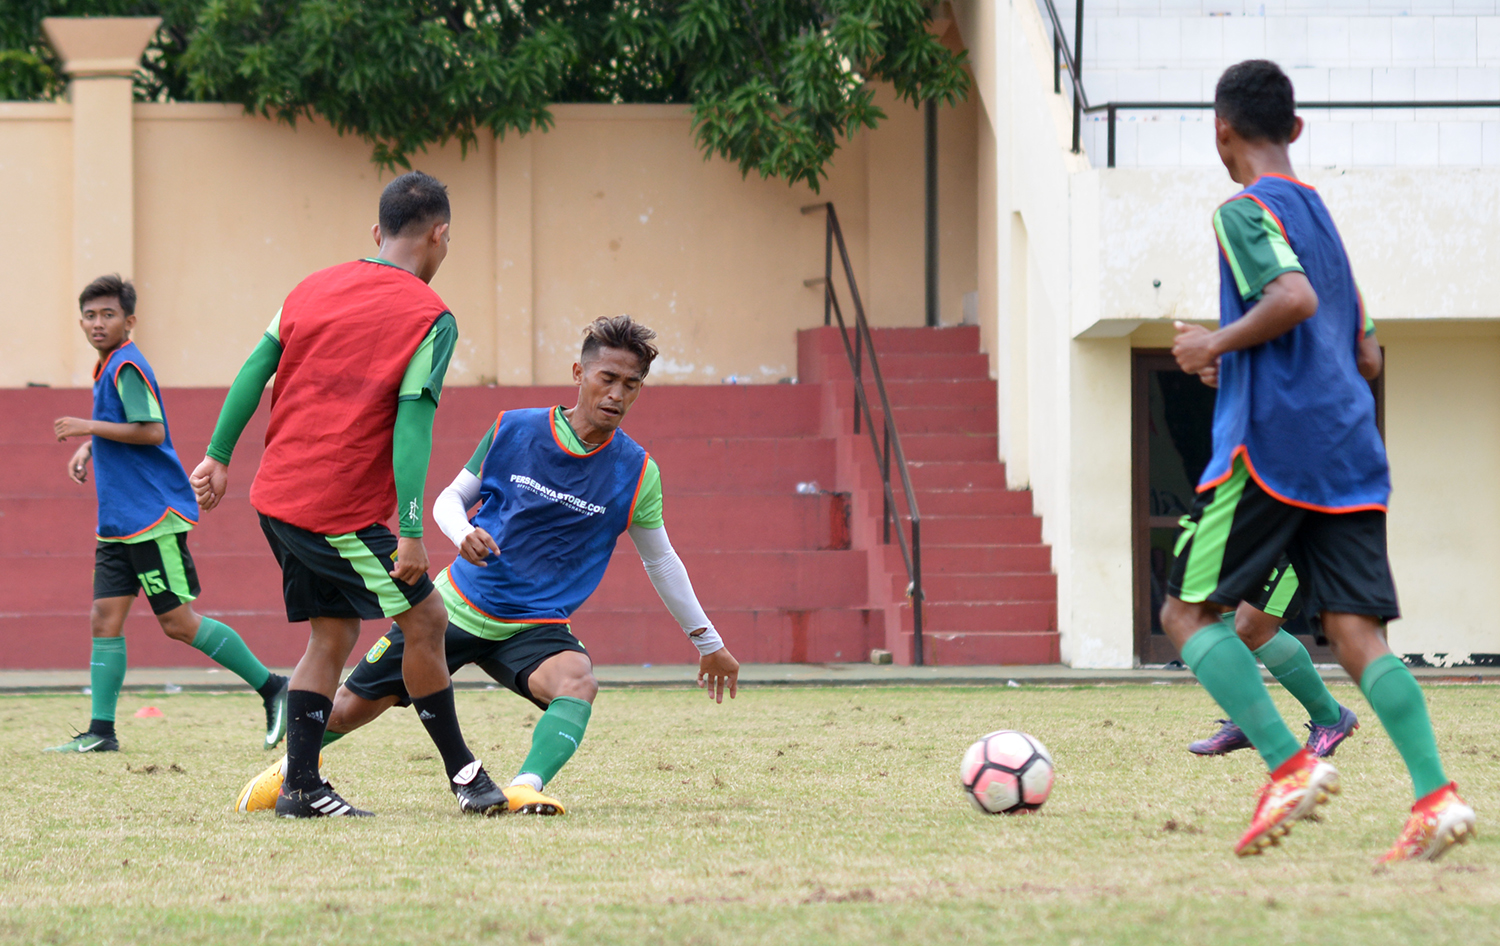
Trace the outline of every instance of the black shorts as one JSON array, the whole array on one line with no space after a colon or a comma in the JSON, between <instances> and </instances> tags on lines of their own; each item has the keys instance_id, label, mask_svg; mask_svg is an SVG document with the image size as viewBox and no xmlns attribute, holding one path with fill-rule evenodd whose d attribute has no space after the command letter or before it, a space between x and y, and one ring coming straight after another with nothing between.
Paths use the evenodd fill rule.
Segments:
<instances>
[{"instance_id":1,"label":"black shorts","mask_svg":"<svg viewBox=\"0 0 1500 946\"><path fill-rule=\"evenodd\" d=\"M1304 595L1295 569L1291 566L1289 558L1283 555L1271 572L1257 596L1246 600L1248 604L1284 622L1292 620L1300 614Z\"/></svg>"},{"instance_id":2,"label":"black shorts","mask_svg":"<svg viewBox=\"0 0 1500 946\"><path fill-rule=\"evenodd\" d=\"M1387 553L1385 513L1381 509L1330 514L1287 504L1264 492L1241 459L1236 459L1228 480L1199 494L1191 513L1185 518L1168 584L1169 594L1188 602L1210 601L1235 608L1242 600L1256 603L1264 594L1267 581L1284 553L1300 581L1303 608L1312 616L1327 611L1371 616L1386 621L1399 617L1399 608Z\"/></svg>"},{"instance_id":3,"label":"black shorts","mask_svg":"<svg viewBox=\"0 0 1500 946\"><path fill-rule=\"evenodd\" d=\"M445 645L449 674L468 664L476 664L500 684L545 710L547 705L534 697L528 686L529 675L546 659L556 654L571 651L587 654L586 649L564 624L541 625L498 641L475 636L449 622L446 630ZM357 696L373 701L392 696L398 697L398 705L410 705L402 674L404 638L399 627L393 624L389 632L375 644L342 684Z\"/></svg>"},{"instance_id":4,"label":"black shorts","mask_svg":"<svg viewBox=\"0 0 1500 946\"><path fill-rule=\"evenodd\" d=\"M93 580L95 600L116 597L133 597L144 590L154 614L164 614L196 599L201 591L193 561L187 546L187 531L136 542L98 542Z\"/></svg>"},{"instance_id":5,"label":"black shorts","mask_svg":"<svg viewBox=\"0 0 1500 946\"><path fill-rule=\"evenodd\" d=\"M299 622L318 617L376 619L393 617L410 609L434 591L434 584L424 573L414 585L401 582L388 574L396 556L397 538L381 523L355 532L331 536L308 531L262 514L259 521L283 573L285 605L289 622Z\"/></svg>"}]
</instances>

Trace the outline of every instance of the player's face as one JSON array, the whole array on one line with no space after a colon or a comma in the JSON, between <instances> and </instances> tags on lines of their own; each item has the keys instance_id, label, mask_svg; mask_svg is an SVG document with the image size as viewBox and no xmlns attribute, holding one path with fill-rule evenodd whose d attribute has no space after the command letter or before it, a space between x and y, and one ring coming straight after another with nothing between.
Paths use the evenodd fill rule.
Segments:
<instances>
[{"instance_id":1,"label":"player's face","mask_svg":"<svg viewBox=\"0 0 1500 946\"><path fill-rule=\"evenodd\" d=\"M135 323L135 315L126 316L117 297L107 296L91 300L82 307L80 325L90 344L102 354L113 352L124 344Z\"/></svg>"},{"instance_id":2,"label":"player's face","mask_svg":"<svg viewBox=\"0 0 1500 946\"><path fill-rule=\"evenodd\" d=\"M582 412L584 421L593 428L611 432L618 427L639 394L643 383L638 356L626 350L603 348L593 352L586 364L575 363L573 367L574 380L580 389L577 410Z\"/></svg>"}]
</instances>

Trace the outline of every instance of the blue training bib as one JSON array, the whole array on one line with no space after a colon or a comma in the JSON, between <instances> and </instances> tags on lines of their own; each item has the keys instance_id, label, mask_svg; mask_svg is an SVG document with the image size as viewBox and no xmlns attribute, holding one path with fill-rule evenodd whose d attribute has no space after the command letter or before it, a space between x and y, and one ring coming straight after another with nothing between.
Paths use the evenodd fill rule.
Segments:
<instances>
[{"instance_id":1,"label":"blue training bib","mask_svg":"<svg viewBox=\"0 0 1500 946\"><path fill-rule=\"evenodd\" d=\"M1200 492L1228 479L1236 454L1245 456L1252 476L1268 493L1290 504L1332 513L1385 508L1390 494L1389 466L1377 426L1374 397L1357 368L1358 345L1363 333L1362 306L1343 244L1328 210L1314 188L1290 179L1268 175L1257 180L1238 197L1254 199L1275 217L1320 301L1316 313L1282 336L1252 348L1226 354L1221 360L1213 426L1213 455L1200 480ZM1255 304L1241 297L1228 261L1221 253L1221 327L1242 318Z\"/></svg>"},{"instance_id":2,"label":"blue training bib","mask_svg":"<svg viewBox=\"0 0 1500 946\"><path fill-rule=\"evenodd\" d=\"M198 519L198 504L172 442L161 393L151 367L133 342L126 342L99 370L94 383L93 420L121 423L129 422L117 388L118 373L128 364L140 370L162 408L165 439L161 445L127 444L96 436L92 438L94 476L98 506L97 535L102 538L121 539L133 537L159 524L170 511L195 524Z\"/></svg>"},{"instance_id":3,"label":"blue training bib","mask_svg":"<svg viewBox=\"0 0 1500 946\"><path fill-rule=\"evenodd\" d=\"M472 522L492 536L502 552L490 556L485 566L476 566L459 557L449 569L454 586L473 607L495 620L517 623L563 623L592 594L602 579L619 537L629 527L649 454L622 431L617 430L605 444L582 456L565 448L554 435L552 409L525 409L502 412L481 470L481 507Z\"/></svg>"}]
</instances>

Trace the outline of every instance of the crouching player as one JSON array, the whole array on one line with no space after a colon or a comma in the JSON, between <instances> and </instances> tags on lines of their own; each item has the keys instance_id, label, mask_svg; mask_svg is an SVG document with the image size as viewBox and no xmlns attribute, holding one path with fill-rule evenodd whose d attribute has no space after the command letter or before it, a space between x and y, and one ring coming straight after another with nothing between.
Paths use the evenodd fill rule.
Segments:
<instances>
[{"instance_id":1,"label":"crouching player","mask_svg":"<svg viewBox=\"0 0 1500 946\"><path fill-rule=\"evenodd\" d=\"M664 528L660 474L654 460L618 427L637 397L655 354L654 332L625 316L599 319L587 327L580 357L572 371L580 392L576 406L506 411L494 422L466 467L436 501L433 517L461 554L435 581L450 614L445 643L450 671L475 663L503 685L545 710L533 731L531 749L505 793L509 812L549 815L563 814L564 806L541 791L579 748L598 688L585 647L570 632L569 617L599 586L620 534L628 531L660 596L700 654L698 681L717 702L736 695L739 666L706 616ZM324 745L371 721L392 706L409 704L401 669L403 635L395 625L367 654L337 692ZM237 799L240 811L273 806L283 775L278 763L252 779ZM482 505L471 523L466 512L477 502Z\"/></svg>"}]
</instances>

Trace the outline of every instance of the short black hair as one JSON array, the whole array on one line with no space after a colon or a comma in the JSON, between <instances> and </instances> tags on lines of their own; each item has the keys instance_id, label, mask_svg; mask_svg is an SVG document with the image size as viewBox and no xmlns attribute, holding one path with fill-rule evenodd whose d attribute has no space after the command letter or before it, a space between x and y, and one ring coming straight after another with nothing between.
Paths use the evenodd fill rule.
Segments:
<instances>
[{"instance_id":1,"label":"short black hair","mask_svg":"<svg viewBox=\"0 0 1500 946\"><path fill-rule=\"evenodd\" d=\"M117 274L108 274L96 278L85 287L79 297L80 312L90 301L111 296L117 298L124 315L129 316L134 314L137 296L133 284Z\"/></svg>"},{"instance_id":2,"label":"short black hair","mask_svg":"<svg viewBox=\"0 0 1500 946\"><path fill-rule=\"evenodd\" d=\"M1216 115L1224 120L1245 140L1263 140L1281 144L1289 142L1295 130L1295 102L1293 86L1289 78L1276 63L1266 60L1248 60L1232 66L1224 72L1216 86L1214 105Z\"/></svg>"},{"instance_id":3,"label":"short black hair","mask_svg":"<svg viewBox=\"0 0 1500 946\"><path fill-rule=\"evenodd\" d=\"M387 237L397 236L410 227L424 225L436 220L447 221L451 219L451 211L446 187L435 178L420 171L411 171L392 180L383 190L379 205L379 223L383 235Z\"/></svg>"},{"instance_id":4,"label":"short black hair","mask_svg":"<svg viewBox=\"0 0 1500 946\"><path fill-rule=\"evenodd\" d=\"M583 329L584 339L580 355L580 363L587 363L591 354L602 348L609 348L631 352L637 356L642 379L649 373L650 366L659 353L653 341L657 336L656 332L637 322L627 314L610 317L599 317Z\"/></svg>"}]
</instances>

